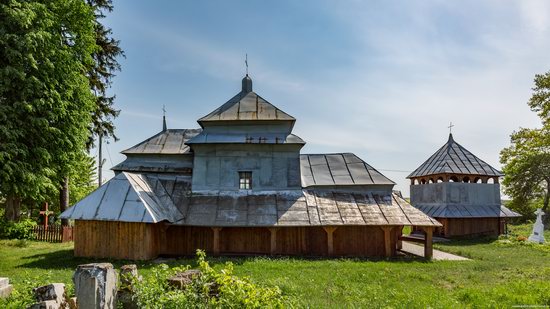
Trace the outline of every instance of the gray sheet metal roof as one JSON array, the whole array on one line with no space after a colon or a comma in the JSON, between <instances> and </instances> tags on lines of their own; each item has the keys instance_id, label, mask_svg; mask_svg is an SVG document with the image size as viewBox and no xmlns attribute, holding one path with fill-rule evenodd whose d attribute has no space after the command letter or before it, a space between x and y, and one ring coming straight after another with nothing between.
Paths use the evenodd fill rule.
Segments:
<instances>
[{"instance_id":1,"label":"gray sheet metal roof","mask_svg":"<svg viewBox=\"0 0 550 309\"><path fill-rule=\"evenodd\" d=\"M413 207L403 199L394 194L381 195L366 193L347 193L319 190L273 191L268 192L238 191L197 192L190 194L190 176L160 175L148 175L128 173L123 172L92 193L72 207L62 213L61 217L67 219L156 223L165 220L174 224L200 226L326 226L349 225L400 225L441 226L438 222Z\"/></svg>"},{"instance_id":2,"label":"gray sheet metal roof","mask_svg":"<svg viewBox=\"0 0 550 309\"><path fill-rule=\"evenodd\" d=\"M443 146L419 167L409 175L406 178L410 178L438 174L462 174L488 176L503 176L503 173L488 164L474 155L458 143L454 141L452 134L450 134L447 143Z\"/></svg>"},{"instance_id":3,"label":"gray sheet metal roof","mask_svg":"<svg viewBox=\"0 0 550 309\"><path fill-rule=\"evenodd\" d=\"M134 146L121 152L123 154L184 154L190 152L190 148L185 143L193 137L199 134L203 129L167 129L169 130L162 131L157 134Z\"/></svg>"},{"instance_id":4,"label":"gray sheet metal roof","mask_svg":"<svg viewBox=\"0 0 550 309\"><path fill-rule=\"evenodd\" d=\"M438 218L492 218L499 217L503 218L520 217L521 215L509 209L503 205L439 205L427 204L423 205L422 204L413 206L415 207L431 217Z\"/></svg>"},{"instance_id":5,"label":"gray sheet metal roof","mask_svg":"<svg viewBox=\"0 0 550 309\"><path fill-rule=\"evenodd\" d=\"M302 184L303 187L320 186L349 185L392 185L396 184L371 166L352 153L336 153L334 154L304 154L300 155Z\"/></svg>"},{"instance_id":6,"label":"gray sheet metal roof","mask_svg":"<svg viewBox=\"0 0 550 309\"><path fill-rule=\"evenodd\" d=\"M328 191L308 190L297 191L253 193L217 192L219 193L194 194L183 224L198 226L236 226L240 227L253 226L326 226L361 225L400 225L441 226L436 220L427 216L396 195L387 195L357 194Z\"/></svg>"},{"instance_id":7,"label":"gray sheet metal roof","mask_svg":"<svg viewBox=\"0 0 550 309\"><path fill-rule=\"evenodd\" d=\"M240 92L224 104L212 112L198 120L202 127L203 122L214 121L256 120L278 120L295 121L295 118L284 112L270 103L259 95L252 91L252 81L247 75L243 80L243 84L242 91Z\"/></svg>"},{"instance_id":8,"label":"gray sheet metal roof","mask_svg":"<svg viewBox=\"0 0 550 309\"><path fill-rule=\"evenodd\" d=\"M154 192L153 188L159 185L157 180L146 179L145 175L122 172L103 185L70 208L63 212L60 217L65 219L88 220L133 222L155 223L163 221L173 222L178 222L184 218L181 212L176 208L168 194L161 191Z\"/></svg>"},{"instance_id":9,"label":"gray sheet metal roof","mask_svg":"<svg viewBox=\"0 0 550 309\"><path fill-rule=\"evenodd\" d=\"M266 144L305 144L305 141L299 137L293 134L256 134L258 135L250 134L233 134L211 133L207 133L203 132L187 141L186 144L217 143L251 143L256 144L260 143L260 138L263 138L261 143ZM248 138L251 138L251 141L247 141Z\"/></svg>"},{"instance_id":10,"label":"gray sheet metal roof","mask_svg":"<svg viewBox=\"0 0 550 309\"><path fill-rule=\"evenodd\" d=\"M419 167L406 178L420 177L423 176L439 174L461 174L487 176L503 176L502 172L494 168L474 155L455 141L450 133L447 143L443 146Z\"/></svg>"}]
</instances>

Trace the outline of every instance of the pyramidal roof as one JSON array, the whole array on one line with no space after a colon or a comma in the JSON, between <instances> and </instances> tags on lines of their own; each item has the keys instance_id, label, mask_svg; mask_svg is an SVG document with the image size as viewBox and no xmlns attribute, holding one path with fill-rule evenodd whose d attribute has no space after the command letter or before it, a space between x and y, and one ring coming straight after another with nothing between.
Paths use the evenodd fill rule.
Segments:
<instances>
[{"instance_id":1,"label":"pyramidal roof","mask_svg":"<svg viewBox=\"0 0 550 309\"><path fill-rule=\"evenodd\" d=\"M242 79L242 90L236 95L224 104L212 112L198 120L199 124L203 125L204 122L217 121L255 120L274 120L295 121L295 118L279 109L257 94L252 89L252 81L248 74Z\"/></svg>"},{"instance_id":2,"label":"pyramidal roof","mask_svg":"<svg viewBox=\"0 0 550 309\"><path fill-rule=\"evenodd\" d=\"M502 172L494 168L487 163L477 157L458 143L454 141L452 134L449 134L449 138L446 144L444 145L418 168L406 177L410 178L438 174L461 174L485 176L503 176Z\"/></svg>"}]
</instances>

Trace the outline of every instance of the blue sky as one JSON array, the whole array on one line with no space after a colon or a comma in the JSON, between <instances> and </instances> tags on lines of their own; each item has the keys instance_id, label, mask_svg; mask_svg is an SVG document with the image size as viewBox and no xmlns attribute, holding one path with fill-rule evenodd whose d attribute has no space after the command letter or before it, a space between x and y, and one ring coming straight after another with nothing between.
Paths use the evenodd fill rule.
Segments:
<instances>
[{"instance_id":1,"label":"blue sky","mask_svg":"<svg viewBox=\"0 0 550 309\"><path fill-rule=\"evenodd\" d=\"M499 151L509 143L510 133L520 127L535 127L539 125L538 117L527 108L534 75L550 70L550 0L457 1L435 0L411 1L124 1L115 1L115 8L106 21L128 56L120 61L123 69L114 80L112 91L117 97L115 104L122 112L115 122L120 141L107 145L105 170L125 159L119 152L157 133L161 130L162 106L166 104L168 128L198 128L196 120L222 104L240 90L240 81L245 74L244 55L248 53L250 72L256 92L281 109L297 118L294 132L307 142L302 153L353 152L396 182L407 197L409 191L406 176L447 141L449 121L454 123L453 134L456 140L482 159L499 169ZM106 171L107 179L113 176L112 171Z\"/></svg>"}]
</instances>

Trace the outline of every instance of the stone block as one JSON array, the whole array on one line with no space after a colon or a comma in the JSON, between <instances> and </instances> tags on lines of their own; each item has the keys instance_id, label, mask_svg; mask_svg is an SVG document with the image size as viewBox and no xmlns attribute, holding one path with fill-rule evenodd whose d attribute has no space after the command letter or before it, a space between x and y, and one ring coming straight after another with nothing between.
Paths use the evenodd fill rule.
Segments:
<instances>
[{"instance_id":1,"label":"stone block","mask_svg":"<svg viewBox=\"0 0 550 309\"><path fill-rule=\"evenodd\" d=\"M172 277L168 279L168 284L179 289L184 289L187 285L191 284L193 279L198 277L202 275L201 271L199 270L195 270L191 269L193 270L188 270L184 272L178 273Z\"/></svg>"},{"instance_id":2,"label":"stone block","mask_svg":"<svg viewBox=\"0 0 550 309\"><path fill-rule=\"evenodd\" d=\"M0 288L4 287L8 285L9 285L9 279L7 278L0 277Z\"/></svg>"},{"instance_id":3,"label":"stone block","mask_svg":"<svg viewBox=\"0 0 550 309\"><path fill-rule=\"evenodd\" d=\"M77 299L77 304L79 308L88 308L99 309L116 308L117 280L117 275L111 263L93 263L89 264L79 265L76 270L73 277L73 281L75 285L75 292Z\"/></svg>"},{"instance_id":4,"label":"stone block","mask_svg":"<svg viewBox=\"0 0 550 309\"><path fill-rule=\"evenodd\" d=\"M55 301L59 304L64 304L66 298L65 289L65 285L62 283L55 283L39 287L33 289L33 293L37 302L51 301Z\"/></svg>"},{"instance_id":5,"label":"stone block","mask_svg":"<svg viewBox=\"0 0 550 309\"><path fill-rule=\"evenodd\" d=\"M13 286L9 284L6 285L0 288L0 298L6 298L10 295L13 290Z\"/></svg>"}]
</instances>

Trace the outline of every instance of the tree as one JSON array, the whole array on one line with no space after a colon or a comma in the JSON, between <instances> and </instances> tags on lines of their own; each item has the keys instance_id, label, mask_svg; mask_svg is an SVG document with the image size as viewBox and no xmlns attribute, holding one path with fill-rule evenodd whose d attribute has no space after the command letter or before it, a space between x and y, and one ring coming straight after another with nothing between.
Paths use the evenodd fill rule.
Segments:
<instances>
[{"instance_id":1,"label":"tree","mask_svg":"<svg viewBox=\"0 0 550 309\"><path fill-rule=\"evenodd\" d=\"M542 121L542 129L531 129L523 128L511 134L511 146L502 150L500 160L504 167L505 176L503 182L505 193L512 197L511 206L526 216L531 217L534 209L528 206L540 202L545 213L549 214L545 218L545 222L550 222L550 214L549 208L550 200L550 72L542 75L536 75L534 92L528 103L532 111L537 112Z\"/></svg>"},{"instance_id":2,"label":"tree","mask_svg":"<svg viewBox=\"0 0 550 309\"><path fill-rule=\"evenodd\" d=\"M62 176L68 174L87 142L91 117L96 107L85 70L93 64L92 55L96 49L94 26L94 16L90 6L81 0L9 0L0 5L0 193L6 197L6 219L18 220L21 200L27 199L42 200L51 190L57 190Z\"/></svg>"},{"instance_id":3,"label":"tree","mask_svg":"<svg viewBox=\"0 0 550 309\"><path fill-rule=\"evenodd\" d=\"M112 37L112 30L101 23L101 21L105 16L105 12L111 12L113 9L112 0L87 0L87 3L91 8L94 14L94 24L95 42L97 47L92 55L93 60L87 68L87 74L89 81L91 90L95 98L96 107L92 114L92 121L89 127L89 134L86 147L89 151L94 145L94 141L97 136L100 140L100 144L103 137L113 137L113 139L118 140L114 132L115 128L112 120L119 115L119 111L113 107L115 96L107 95L107 90L110 88L115 71L119 71L121 67L117 60L117 58L125 54L119 46L120 42ZM60 211L64 211L69 205L70 179L70 177L66 176L62 178L59 193L59 203ZM67 224L65 219L62 224Z\"/></svg>"}]
</instances>

